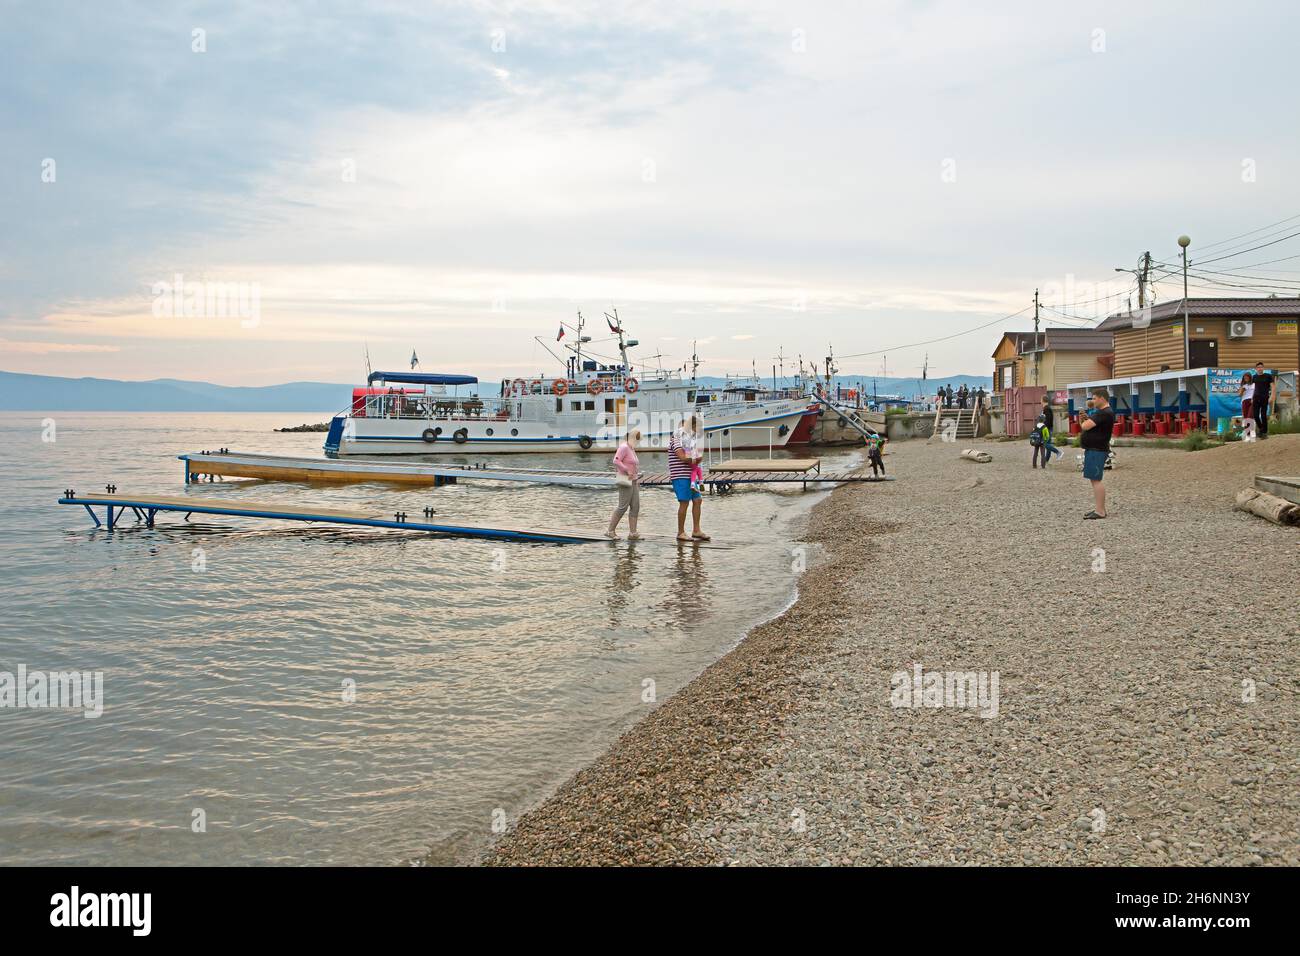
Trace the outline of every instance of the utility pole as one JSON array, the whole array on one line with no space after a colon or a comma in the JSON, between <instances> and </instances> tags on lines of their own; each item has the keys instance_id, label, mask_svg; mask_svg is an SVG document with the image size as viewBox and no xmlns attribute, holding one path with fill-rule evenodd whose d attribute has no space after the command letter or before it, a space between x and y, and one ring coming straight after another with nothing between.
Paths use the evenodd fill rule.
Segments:
<instances>
[{"instance_id":1,"label":"utility pole","mask_svg":"<svg viewBox=\"0 0 1300 956\"><path fill-rule=\"evenodd\" d=\"M1037 386L1039 383L1039 367L1041 359L1041 352L1039 346L1039 291L1036 287L1034 295L1034 324L1035 336L1034 340L1035 346L1034 381Z\"/></svg>"},{"instance_id":2,"label":"utility pole","mask_svg":"<svg viewBox=\"0 0 1300 956\"><path fill-rule=\"evenodd\" d=\"M1148 290L1152 284L1150 273L1152 266L1151 252L1146 251L1139 258L1137 269L1128 269L1116 267L1114 271L1119 272L1128 272L1134 274L1137 280L1139 309L1145 308L1148 296Z\"/></svg>"}]
</instances>

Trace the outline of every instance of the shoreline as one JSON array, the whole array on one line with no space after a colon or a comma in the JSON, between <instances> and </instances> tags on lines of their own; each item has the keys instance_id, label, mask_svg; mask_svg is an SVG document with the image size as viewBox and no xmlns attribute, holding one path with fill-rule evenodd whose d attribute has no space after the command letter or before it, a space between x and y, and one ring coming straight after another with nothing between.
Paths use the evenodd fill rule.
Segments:
<instances>
[{"instance_id":1,"label":"shoreline","mask_svg":"<svg viewBox=\"0 0 1300 956\"><path fill-rule=\"evenodd\" d=\"M812 506L791 541L821 546L822 554L796 580L793 597L780 613L752 627L730 650L620 736L602 754L533 806L500 838L478 852L474 865L706 865L719 863L691 833L691 822L737 782L737 775L756 771L763 763L763 745L778 738L791 705L788 653L808 653L825 642L797 632L800 626L817 622L808 597L811 587L833 584L831 576L842 556L832 534L837 497L853 489L843 485ZM625 826L610 831L601 821L609 814L636 821L636 831ZM717 756L725 748L725 765ZM725 709L711 706L725 700Z\"/></svg>"},{"instance_id":2,"label":"shoreline","mask_svg":"<svg viewBox=\"0 0 1300 956\"><path fill-rule=\"evenodd\" d=\"M1252 448L1126 451L1108 478L1114 521L1080 522L1086 487L1068 457L1048 473L1030 472L1023 446L989 446L994 464L958 463L954 447L904 442L892 447L890 485L839 489L812 508L803 538L825 545L825 557L800 576L798 598L785 613L752 629L736 647L632 727L594 762L570 778L481 854L481 865L947 864L1160 865L1297 863L1297 850L1287 836L1300 820L1300 763L1281 746L1300 732L1295 693L1300 623L1289 582L1300 576L1293 531L1231 511L1231 497L1254 472L1297 459L1300 437L1279 436ZM889 675L913 661L1001 672L1002 709L996 720L950 710L896 710L889 703ZM1246 585L1234 541L1248 539L1277 554L1276 573ZM1110 555L1111 574L1088 577L1099 545ZM1258 703L1240 701L1242 679L1258 682ZM1103 589L1106 597L1089 603L1077 591ZM1222 584L1206 594L1197 576Z\"/></svg>"}]
</instances>

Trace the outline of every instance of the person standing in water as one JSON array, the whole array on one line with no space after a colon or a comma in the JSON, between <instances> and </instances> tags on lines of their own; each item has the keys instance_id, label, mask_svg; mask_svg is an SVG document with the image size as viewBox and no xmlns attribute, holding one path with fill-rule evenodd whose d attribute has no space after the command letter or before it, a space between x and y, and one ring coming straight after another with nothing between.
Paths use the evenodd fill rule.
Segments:
<instances>
[{"instance_id":1,"label":"person standing in water","mask_svg":"<svg viewBox=\"0 0 1300 956\"><path fill-rule=\"evenodd\" d=\"M632 429L618 449L613 459L617 475L618 503L613 513L605 536L613 540L617 538L617 527L624 514L628 515L629 540L637 540L641 537L637 530L640 504L639 487L639 461L636 452L636 447L641 436L639 429Z\"/></svg>"},{"instance_id":2,"label":"person standing in water","mask_svg":"<svg viewBox=\"0 0 1300 956\"><path fill-rule=\"evenodd\" d=\"M691 414L681 429L673 433L668 442L668 461L669 475L678 504L677 527L677 540L681 542L711 540L701 529L701 493L692 487L692 470L702 462L702 456L687 451L699 434L699 418ZM685 532L685 521L688 507L692 514L693 531L689 537Z\"/></svg>"}]
</instances>

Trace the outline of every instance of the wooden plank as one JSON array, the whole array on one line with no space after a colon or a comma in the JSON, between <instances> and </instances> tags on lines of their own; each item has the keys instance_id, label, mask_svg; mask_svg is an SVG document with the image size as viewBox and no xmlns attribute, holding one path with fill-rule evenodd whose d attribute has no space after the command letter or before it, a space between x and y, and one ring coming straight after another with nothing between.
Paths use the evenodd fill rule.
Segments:
<instances>
[{"instance_id":1,"label":"wooden plank","mask_svg":"<svg viewBox=\"0 0 1300 956\"><path fill-rule=\"evenodd\" d=\"M708 472L734 472L738 471L757 472L806 472L820 466L820 458L810 458L808 459L735 459L708 466Z\"/></svg>"}]
</instances>

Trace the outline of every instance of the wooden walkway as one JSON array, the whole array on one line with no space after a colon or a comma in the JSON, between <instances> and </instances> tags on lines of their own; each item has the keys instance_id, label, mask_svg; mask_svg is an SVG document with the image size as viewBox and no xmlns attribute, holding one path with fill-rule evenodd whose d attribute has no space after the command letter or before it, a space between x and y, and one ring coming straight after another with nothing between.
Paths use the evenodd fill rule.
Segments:
<instances>
[{"instance_id":1,"label":"wooden walkway","mask_svg":"<svg viewBox=\"0 0 1300 956\"><path fill-rule=\"evenodd\" d=\"M304 482L390 482L439 486L465 480L546 483L603 488L615 488L615 475L609 471L512 468L493 465L443 465L420 462L393 463L351 459L346 460L299 458L232 452L180 454L187 484L217 479L236 478ZM821 473L819 459L734 459L707 468L703 483L708 490L725 493L738 485L802 484L868 482L893 480L855 471ZM672 485L667 473L643 473L640 483L644 487L666 487Z\"/></svg>"},{"instance_id":2,"label":"wooden walkway","mask_svg":"<svg viewBox=\"0 0 1300 956\"><path fill-rule=\"evenodd\" d=\"M524 542L581 543L607 540L601 533L577 530L496 528L457 524L433 523L431 512L410 520L405 512L383 514L370 511L337 510L316 507L298 508L278 503L231 499L178 496L145 496L112 494L79 496L70 488L57 503L83 506L99 528L104 523L111 531L128 512L148 527L153 527L156 514L160 512L191 514L205 514L419 531L448 536ZM105 508L106 520L102 523L93 506Z\"/></svg>"}]
</instances>

